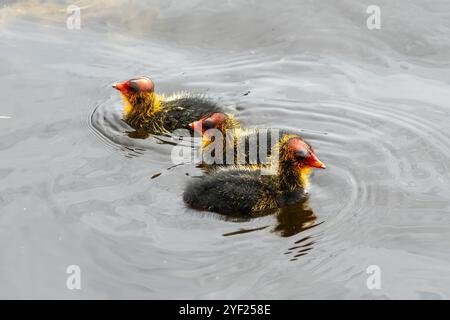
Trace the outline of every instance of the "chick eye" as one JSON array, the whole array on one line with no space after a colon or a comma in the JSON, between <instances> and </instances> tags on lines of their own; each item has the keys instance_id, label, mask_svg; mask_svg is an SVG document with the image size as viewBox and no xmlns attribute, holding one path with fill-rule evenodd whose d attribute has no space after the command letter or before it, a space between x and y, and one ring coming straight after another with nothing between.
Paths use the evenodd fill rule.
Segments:
<instances>
[{"instance_id":1,"label":"chick eye","mask_svg":"<svg viewBox=\"0 0 450 320\"><path fill-rule=\"evenodd\" d=\"M132 91L136 92L140 90L138 89L140 89L138 84L137 81L138 80L130 80L129 83L129 87Z\"/></svg>"},{"instance_id":2,"label":"chick eye","mask_svg":"<svg viewBox=\"0 0 450 320\"><path fill-rule=\"evenodd\" d=\"M213 120L209 119L206 119L203 124L204 127L208 129L212 128L214 125L214 124Z\"/></svg>"},{"instance_id":3,"label":"chick eye","mask_svg":"<svg viewBox=\"0 0 450 320\"><path fill-rule=\"evenodd\" d=\"M299 150L295 152L295 156L298 158L304 158L308 155L308 151L304 149L300 149L302 150Z\"/></svg>"}]
</instances>

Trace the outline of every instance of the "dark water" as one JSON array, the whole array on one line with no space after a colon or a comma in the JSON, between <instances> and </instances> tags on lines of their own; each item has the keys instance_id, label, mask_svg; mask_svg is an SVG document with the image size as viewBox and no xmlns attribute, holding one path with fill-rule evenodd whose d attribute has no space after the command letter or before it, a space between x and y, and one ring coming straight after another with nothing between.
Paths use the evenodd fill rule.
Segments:
<instances>
[{"instance_id":1,"label":"dark water","mask_svg":"<svg viewBox=\"0 0 450 320\"><path fill-rule=\"evenodd\" d=\"M382 29L368 31L366 8L373 3L365 1L162 1L82 1L81 30L66 29L66 2L29 1L0 1L0 253L0 298L308 298L409 299L450 298L450 193L450 63L450 3L446 1L381 1ZM286 209L282 212L248 221L226 221L217 215L186 209L181 199L184 184L202 171L191 165L171 166L170 157L172 146L151 138L144 140L130 139L124 132L130 129L121 121L121 100L110 84L138 75L152 76L159 92L187 91L205 93L224 104L246 125L301 129L328 168L312 175L309 202ZM66 289L66 267L75 264L82 270L82 290ZM368 290L366 267L377 264L382 274L381 290Z\"/></svg>"}]
</instances>

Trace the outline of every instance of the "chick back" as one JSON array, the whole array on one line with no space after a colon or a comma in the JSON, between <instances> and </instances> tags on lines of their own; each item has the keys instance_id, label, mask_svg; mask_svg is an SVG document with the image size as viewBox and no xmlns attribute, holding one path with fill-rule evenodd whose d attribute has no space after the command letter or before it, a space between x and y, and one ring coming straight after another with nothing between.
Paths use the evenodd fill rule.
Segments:
<instances>
[{"instance_id":1,"label":"chick back","mask_svg":"<svg viewBox=\"0 0 450 320\"><path fill-rule=\"evenodd\" d=\"M278 196L270 176L261 175L260 170L246 170L232 168L234 169L222 169L212 174L189 182L183 195L184 201L190 206L196 209L212 211L224 214L251 214L255 207L262 201L264 197L269 197L272 202Z\"/></svg>"},{"instance_id":2,"label":"chick back","mask_svg":"<svg viewBox=\"0 0 450 320\"><path fill-rule=\"evenodd\" d=\"M289 134L298 134L294 131L284 129L264 128L249 128L251 129L237 130L235 134L234 140L228 137L224 137L227 141L221 145L223 145L222 154L218 158L212 144L211 149L203 150L203 166L208 169L219 166L234 165L248 165L252 164L261 165L269 165L272 150L276 143L278 143L283 136ZM238 157L238 148L244 152ZM219 162L215 162L215 158L220 160ZM226 134L234 135L232 132ZM231 144L229 141L235 142ZM212 150L215 152L210 152Z\"/></svg>"},{"instance_id":3,"label":"chick back","mask_svg":"<svg viewBox=\"0 0 450 320\"><path fill-rule=\"evenodd\" d=\"M186 94L180 94L173 98L170 98L162 102L162 108L164 115L164 126L167 131L172 131L178 128L187 128L190 123L198 120L205 115L216 112L223 112L223 110L217 103L202 96L194 96L196 95Z\"/></svg>"}]
</instances>

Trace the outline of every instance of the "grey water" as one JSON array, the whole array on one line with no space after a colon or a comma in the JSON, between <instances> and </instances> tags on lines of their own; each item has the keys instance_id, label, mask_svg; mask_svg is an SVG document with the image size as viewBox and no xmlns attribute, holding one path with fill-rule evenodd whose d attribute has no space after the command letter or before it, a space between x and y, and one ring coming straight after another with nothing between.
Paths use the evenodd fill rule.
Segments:
<instances>
[{"instance_id":1,"label":"grey water","mask_svg":"<svg viewBox=\"0 0 450 320\"><path fill-rule=\"evenodd\" d=\"M68 8L72 1L2 0L0 10L0 298L135 299L450 299L450 2L442 0L314 1L191 0L127 1L117 0L77 1L80 10L80 28L70 28ZM181 197L186 181L203 173L190 163L174 167L170 160L172 146L153 139L131 139L126 133L130 128L121 121L122 101L110 84L140 75L152 76L158 92L169 94L180 91L203 93L223 104L245 125L304 130L306 137L328 169L313 173L308 204L251 220L229 221L213 213L199 212L185 207ZM381 29L368 29L366 8L374 4L380 6ZM67 267L77 265L81 271L81 289L69 290ZM381 288L367 286L369 265L379 267Z\"/></svg>"}]
</instances>

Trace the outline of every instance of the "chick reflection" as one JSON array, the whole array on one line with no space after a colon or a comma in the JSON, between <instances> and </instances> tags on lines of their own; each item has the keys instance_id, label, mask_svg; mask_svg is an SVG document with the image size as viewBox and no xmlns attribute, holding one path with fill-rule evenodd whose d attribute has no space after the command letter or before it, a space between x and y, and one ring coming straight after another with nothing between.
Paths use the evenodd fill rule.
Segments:
<instances>
[{"instance_id":1,"label":"chick reflection","mask_svg":"<svg viewBox=\"0 0 450 320\"><path fill-rule=\"evenodd\" d=\"M303 231L313 227L317 225L316 220L317 218L313 211L310 207L307 198L304 201L291 205L281 208L278 212L276 216L278 224L276 226L273 231L277 233L283 237L289 237L297 234Z\"/></svg>"},{"instance_id":2,"label":"chick reflection","mask_svg":"<svg viewBox=\"0 0 450 320\"><path fill-rule=\"evenodd\" d=\"M258 216L261 217L266 215L275 214L277 223L272 231L283 237L290 237L318 225L322 223L316 223L317 218L313 211L310 207L307 198L301 202L294 204L275 210L268 210ZM222 236L228 236L257 231L271 227L268 225L250 229L240 229L240 230L224 234ZM251 218L244 218L241 216L230 216L222 218L226 220L237 222L249 221Z\"/></svg>"},{"instance_id":3,"label":"chick reflection","mask_svg":"<svg viewBox=\"0 0 450 320\"><path fill-rule=\"evenodd\" d=\"M307 199L302 202L280 209L277 215L277 225L274 229L281 237L290 237L300 233L301 232L319 225L324 222L316 223L316 216L313 211L309 206L308 200ZM284 254L289 256L291 261L296 261L300 257L306 255L309 251L313 249L313 245L315 244L315 240L310 236L306 236L299 240L295 241L293 246L287 249L287 250Z\"/></svg>"},{"instance_id":4,"label":"chick reflection","mask_svg":"<svg viewBox=\"0 0 450 320\"><path fill-rule=\"evenodd\" d=\"M316 223L317 218L314 212L309 205L308 199L306 199L301 202L281 208L277 210L265 213L267 214L275 214L277 223L272 231L282 237L290 237L298 234L304 231L319 225L324 222ZM305 236L299 240L295 241L293 246L289 247L284 254L289 256L291 261L295 261L300 257L305 255L312 249L315 242L311 236ZM242 229L228 233L222 235L224 236L229 236L236 235L263 230L270 227L269 225L248 229ZM246 219L238 219L234 218L233 221L246 221Z\"/></svg>"}]
</instances>

